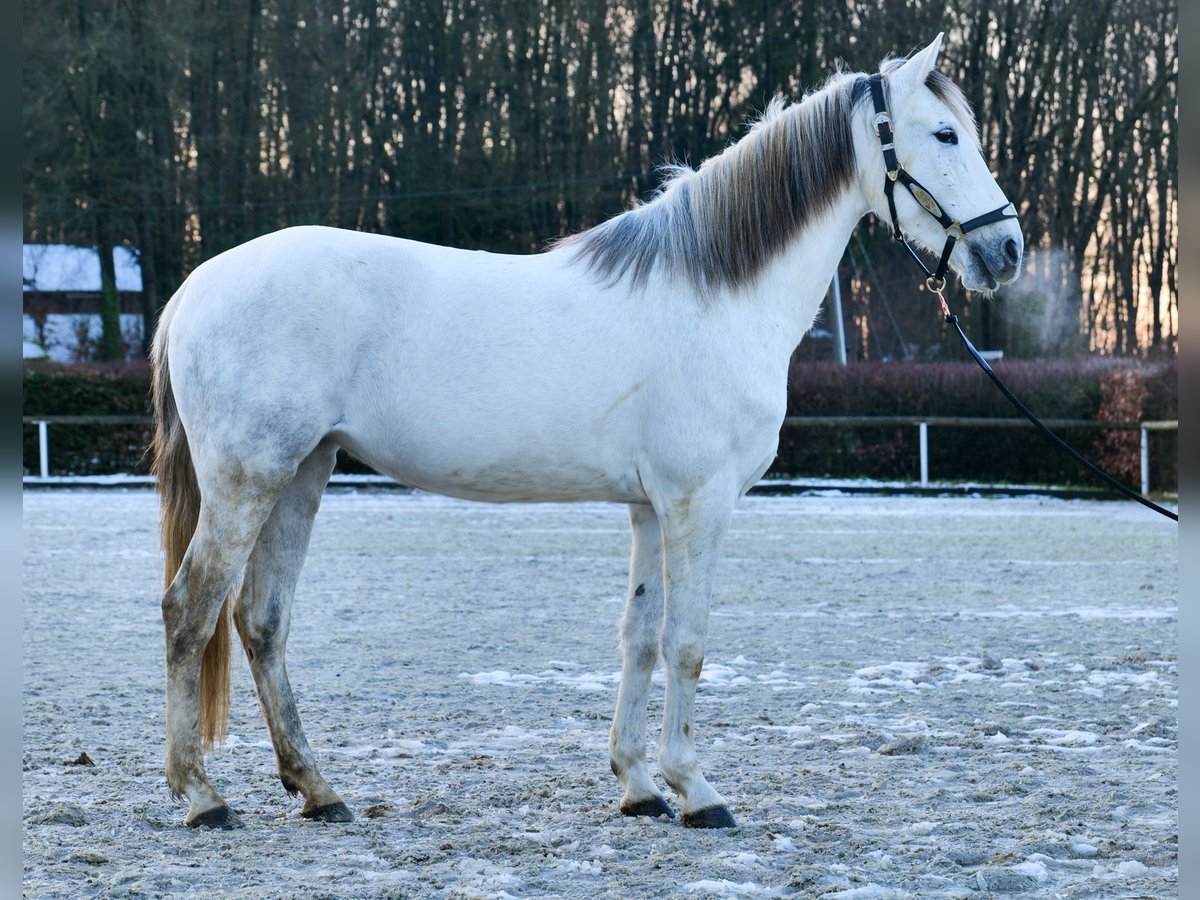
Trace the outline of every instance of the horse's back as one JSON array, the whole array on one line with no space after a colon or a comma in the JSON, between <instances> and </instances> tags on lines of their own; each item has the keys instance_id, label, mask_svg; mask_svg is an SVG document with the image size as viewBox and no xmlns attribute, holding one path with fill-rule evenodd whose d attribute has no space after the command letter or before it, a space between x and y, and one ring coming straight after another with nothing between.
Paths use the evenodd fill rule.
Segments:
<instances>
[{"instance_id":1,"label":"horse's back","mask_svg":"<svg viewBox=\"0 0 1200 900\"><path fill-rule=\"evenodd\" d=\"M270 234L219 255L197 269L177 296L171 322L171 364L180 392L180 412L191 433L240 427L230 441L246 441L265 424L295 445L313 444L329 433L356 455L413 485L479 499L643 499L636 473L636 407L648 385L645 322L612 305L628 295L599 298L600 289L558 254L515 256L460 250L382 236L318 227L300 227Z\"/></svg>"}]
</instances>

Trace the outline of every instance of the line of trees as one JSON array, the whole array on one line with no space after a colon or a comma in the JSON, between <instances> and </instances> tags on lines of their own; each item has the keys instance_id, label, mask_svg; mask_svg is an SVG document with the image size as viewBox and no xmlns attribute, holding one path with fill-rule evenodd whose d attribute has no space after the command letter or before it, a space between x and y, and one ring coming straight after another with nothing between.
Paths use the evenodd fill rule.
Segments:
<instances>
[{"instance_id":1,"label":"line of trees","mask_svg":"<svg viewBox=\"0 0 1200 900\"><path fill-rule=\"evenodd\" d=\"M531 252L559 233L587 228L653 192L664 160L698 162L741 134L745 123L776 91L795 97L821 82L839 61L863 71L947 32L941 67L964 86L980 117L985 154L1021 214L1030 259L1027 277L993 299L959 296L983 342L1018 356L1089 352L1153 356L1177 350L1177 29L1175 4L1166 0L910 0L906 3L734 0L311 0L47 0L25 6L25 240L131 246L141 249L147 324L189 270L204 259L261 233L292 224L321 223L496 251ZM860 227L840 270L851 354L860 358L935 358L953 353L927 297L913 294L914 277L877 224Z\"/></svg>"}]
</instances>

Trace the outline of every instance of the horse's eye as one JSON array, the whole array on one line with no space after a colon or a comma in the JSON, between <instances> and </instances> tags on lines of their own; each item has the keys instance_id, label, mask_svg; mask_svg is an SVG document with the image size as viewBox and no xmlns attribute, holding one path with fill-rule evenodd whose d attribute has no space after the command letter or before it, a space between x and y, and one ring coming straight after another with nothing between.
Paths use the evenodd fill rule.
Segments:
<instances>
[{"instance_id":1,"label":"horse's eye","mask_svg":"<svg viewBox=\"0 0 1200 900\"><path fill-rule=\"evenodd\" d=\"M935 137L941 142L945 144L958 144L958 138L956 132L951 128L945 128L935 133Z\"/></svg>"}]
</instances>

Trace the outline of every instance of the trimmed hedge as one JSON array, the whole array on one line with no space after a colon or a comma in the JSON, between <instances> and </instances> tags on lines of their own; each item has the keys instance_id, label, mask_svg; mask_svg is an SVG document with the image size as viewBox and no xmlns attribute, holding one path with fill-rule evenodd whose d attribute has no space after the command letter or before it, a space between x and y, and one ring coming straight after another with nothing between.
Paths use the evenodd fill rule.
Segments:
<instances>
[{"instance_id":1,"label":"trimmed hedge","mask_svg":"<svg viewBox=\"0 0 1200 900\"><path fill-rule=\"evenodd\" d=\"M929 415L1014 418L1017 414L974 363L856 363L843 367L831 362L792 362L788 390L788 415L817 416ZM1174 419L1178 417L1177 362L1143 363L1125 360L1089 359L999 362L993 367L1009 387L1040 417L1100 420ZM1095 479L1030 428L930 428L930 476L936 480L1092 485ZM918 436L916 427L805 428L784 430L772 474L783 476L867 477L912 480L919 476ZM24 373L24 414L148 414L150 377L146 363L65 365L27 362ZM146 471L149 429L136 426L52 426L50 466L54 473L96 474ZM1079 450L1135 487L1139 481L1139 433L1074 430L1062 435ZM1153 490L1177 491L1177 436L1173 433L1155 433L1151 439ZM38 471L37 429L24 427L24 466L27 473ZM364 465L342 454L339 471L369 471Z\"/></svg>"},{"instance_id":2,"label":"trimmed hedge","mask_svg":"<svg viewBox=\"0 0 1200 900\"><path fill-rule=\"evenodd\" d=\"M857 363L844 367L830 362L793 362L789 376L788 407L789 415L828 416L902 415L1012 418L1020 415L974 363ZM1178 415L1177 361L1151 363L1093 358L1073 360L1023 360L994 363L993 368L1013 393L1041 418L1112 420L1176 419ZM1094 485L1095 478L1031 428L929 428L930 479L938 480ZM916 427L784 429L773 474L912 479L919 477L919 445ZM1140 482L1139 433L1068 429L1061 435L1082 453L1135 487ZM1177 491L1177 436L1173 433L1156 433L1151 440L1152 490Z\"/></svg>"},{"instance_id":3,"label":"trimmed hedge","mask_svg":"<svg viewBox=\"0 0 1200 900\"><path fill-rule=\"evenodd\" d=\"M149 415L150 372L147 363L89 363L66 365L56 363L27 361L24 367L23 390L23 415ZM152 430L144 426L69 425L51 426L49 430L49 466L52 474L77 474L148 473L149 461L146 453ZM39 465L37 428L27 424L22 428L24 474L37 474Z\"/></svg>"}]
</instances>

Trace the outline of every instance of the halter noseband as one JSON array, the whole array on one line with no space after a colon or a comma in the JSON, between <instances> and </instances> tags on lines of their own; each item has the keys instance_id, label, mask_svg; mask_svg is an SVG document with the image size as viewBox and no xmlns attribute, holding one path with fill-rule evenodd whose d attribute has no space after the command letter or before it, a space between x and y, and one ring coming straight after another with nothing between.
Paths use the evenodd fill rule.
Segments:
<instances>
[{"instance_id":1,"label":"halter noseband","mask_svg":"<svg viewBox=\"0 0 1200 900\"><path fill-rule=\"evenodd\" d=\"M876 73L868 78L874 110L874 130L880 141L886 168L884 189L892 222L894 239L905 247L926 276L926 286L933 292L939 294L944 288L951 255L956 242L968 233L986 225L1018 216L1010 203L962 223L945 212L930 192L906 171L899 162L894 147L891 119L887 109L883 87L883 75ZM898 181L922 208L938 221L947 236L937 269L931 272L905 238L900 228L893 189Z\"/></svg>"}]
</instances>

